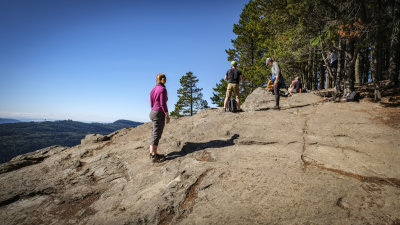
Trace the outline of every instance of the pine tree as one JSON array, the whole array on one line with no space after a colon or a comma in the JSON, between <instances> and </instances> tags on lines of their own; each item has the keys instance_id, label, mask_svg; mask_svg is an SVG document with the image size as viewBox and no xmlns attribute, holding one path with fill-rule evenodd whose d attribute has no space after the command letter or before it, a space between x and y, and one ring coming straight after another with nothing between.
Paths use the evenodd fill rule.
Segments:
<instances>
[{"instance_id":1,"label":"pine tree","mask_svg":"<svg viewBox=\"0 0 400 225\"><path fill-rule=\"evenodd\" d=\"M233 41L232 39L233 48L227 49L226 52L228 56L227 59L230 61L234 60L240 62L238 67L242 72L244 79L241 83L240 88L240 100L242 103L253 90L266 84L268 75L265 64L265 55L266 49L264 46L264 39L266 31L265 27L262 22L262 9L265 2L262 0L252 0L247 4L246 4L240 16L239 22L233 26L233 31L237 36ZM227 84L225 80L221 79L219 83L217 83L213 93L213 97L211 99L213 103L223 107L226 92Z\"/></svg>"},{"instance_id":2,"label":"pine tree","mask_svg":"<svg viewBox=\"0 0 400 225\"><path fill-rule=\"evenodd\" d=\"M197 112L197 110L202 109L208 108L208 104L206 100L203 99L202 88L198 88L196 85L199 80L197 78L192 72L187 72L186 75L183 75L180 80L181 88L177 90L178 97L178 101L175 105L175 110L171 112L171 116L191 116Z\"/></svg>"},{"instance_id":3,"label":"pine tree","mask_svg":"<svg viewBox=\"0 0 400 225\"><path fill-rule=\"evenodd\" d=\"M228 61L237 60L245 79L241 84L240 97L244 98L256 88L265 85L270 73L265 63L266 57L273 57L278 61L284 78L288 82L295 77L301 77L302 83L306 85L307 89L328 88L335 86L338 94L344 97L354 89L355 74L363 73L360 85L372 81L374 85L376 101L380 98L382 87L379 81L389 78L392 85L399 83L400 63L399 43L400 35L400 0L387 1L371 0L367 1L357 0L292 0L288 1L272 0L249 0L243 9L238 23L233 25L233 33L237 35L232 41L232 48L226 50ZM214 95L211 99L215 104L219 105L225 93L222 80L214 89ZM338 68L333 73L326 56L329 48L338 54Z\"/></svg>"},{"instance_id":4,"label":"pine tree","mask_svg":"<svg viewBox=\"0 0 400 225\"><path fill-rule=\"evenodd\" d=\"M230 61L234 60L239 62L239 69L241 69L244 77L244 80L241 85L241 97L245 98L256 88L264 85L267 80L267 71L265 65L265 55L266 49L263 45L264 38L267 30L263 25L262 20L262 8L266 1L256 0L246 4L240 16L239 22L233 26L233 31L237 36L233 41L232 39L233 48L226 50L228 60ZM225 93L226 89L222 92Z\"/></svg>"},{"instance_id":5,"label":"pine tree","mask_svg":"<svg viewBox=\"0 0 400 225\"><path fill-rule=\"evenodd\" d=\"M221 78L220 83L217 83L215 88L213 88L214 92L213 91L213 96L210 98L213 104L215 104L220 107L222 107L224 106L224 102L226 94L227 86L228 82Z\"/></svg>"}]
</instances>

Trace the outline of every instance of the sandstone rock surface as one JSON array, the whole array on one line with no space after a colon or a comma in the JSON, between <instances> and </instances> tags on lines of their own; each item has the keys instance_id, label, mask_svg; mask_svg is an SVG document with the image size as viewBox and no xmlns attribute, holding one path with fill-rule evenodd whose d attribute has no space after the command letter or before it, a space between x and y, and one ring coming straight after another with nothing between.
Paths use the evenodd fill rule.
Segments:
<instances>
[{"instance_id":1,"label":"sandstone rock surface","mask_svg":"<svg viewBox=\"0 0 400 225\"><path fill-rule=\"evenodd\" d=\"M169 158L166 162L153 165L148 157L148 147L151 130L150 122L136 128L124 129L94 141L90 135L81 145L69 148L56 146L18 157L8 163L0 165L0 218L3 224L396 224L400 223L400 124L394 118L400 115L400 109L391 109L390 115L379 105L367 102L355 103L332 103L310 93L283 98L280 111L269 110L273 105L273 96L258 88L243 104L244 112L235 114L216 109L210 109L198 112L195 116L176 119L166 126L159 148Z\"/></svg>"}]
</instances>

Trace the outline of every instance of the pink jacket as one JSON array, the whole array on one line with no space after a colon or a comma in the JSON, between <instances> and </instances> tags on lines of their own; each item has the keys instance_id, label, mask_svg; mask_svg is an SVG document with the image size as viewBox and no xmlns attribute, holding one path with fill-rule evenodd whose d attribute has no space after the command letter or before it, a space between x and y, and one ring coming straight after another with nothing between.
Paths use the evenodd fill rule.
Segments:
<instances>
[{"instance_id":1,"label":"pink jacket","mask_svg":"<svg viewBox=\"0 0 400 225\"><path fill-rule=\"evenodd\" d=\"M150 97L151 109L157 111L162 111L164 114L168 114L168 110L167 103L168 100L167 91L164 85L158 84L151 90Z\"/></svg>"}]
</instances>

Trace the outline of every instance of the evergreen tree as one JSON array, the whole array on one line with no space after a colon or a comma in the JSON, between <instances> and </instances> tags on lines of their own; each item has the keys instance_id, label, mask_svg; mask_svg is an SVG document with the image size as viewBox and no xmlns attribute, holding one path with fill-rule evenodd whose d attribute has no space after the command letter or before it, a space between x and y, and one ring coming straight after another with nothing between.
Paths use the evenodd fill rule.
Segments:
<instances>
[{"instance_id":1,"label":"evergreen tree","mask_svg":"<svg viewBox=\"0 0 400 225\"><path fill-rule=\"evenodd\" d=\"M233 26L233 32L237 35L236 39L232 40L233 48L225 51L228 55L228 60L230 61L234 60L239 62L239 70L241 68L244 79L241 85L241 97L245 99L255 88L262 86L267 82L267 73L265 65L265 58L266 49L263 44L264 38L268 32L267 28L262 24L263 5L265 5L265 1L259 0L250 1L244 8L240 16L239 22Z\"/></svg>"},{"instance_id":2,"label":"evergreen tree","mask_svg":"<svg viewBox=\"0 0 400 225\"><path fill-rule=\"evenodd\" d=\"M243 9L238 23L233 25L233 31L237 36L232 41L232 48L226 50L228 61L236 60L244 76L244 80L241 84L241 98L245 98L256 88L264 85L270 76L270 72L265 63L266 57L273 57L278 61L285 79L288 83L295 77L300 77L305 88L310 89L319 89L336 87L336 92L343 98L354 90L354 84L364 84L372 80L375 90L375 99L380 100L382 87L380 81L389 78L392 85L399 84L400 62L399 44L400 34L400 8L399 10L400 0L387 1L371 0L366 1L358 0L290 0L286 1L274 0L250 0ZM214 87L214 95L211 99L214 104L221 105L226 91L224 87L224 79ZM329 48L338 54L338 66L336 71L330 68L327 52Z\"/></svg>"},{"instance_id":3,"label":"evergreen tree","mask_svg":"<svg viewBox=\"0 0 400 225\"><path fill-rule=\"evenodd\" d=\"M213 104L215 104L220 107L222 107L224 106L224 102L226 95L227 86L228 82L221 78L220 83L217 83L215 88L213 88L214 92L213 91L213 96L210 98Z\"/></svg>"},{"instance_id":4,"label":"evergreen tree","mask_svg":"<svg viewBox=\"0 0 400 225\"><path fill-rule=\"evenodd\" d=\"M175 110L171 112L170 116L191 116L197 112L197 110L202 109L208 108L208 104L206 100L203 99L202 88L198 88L195 84L199 81L195 75L191 72L187 72L186 75L183 75L180 80L181 88L177 90L178 97L178 101L175 105Z\"/></svg>"},{"instance_id":5,"label":"evergreen tree","mask_svg":"<svg viewBox=\"0 0 400 225\"><path fill-rule=\"evenodd\" d=\"M262 22L262 6L265 5L265 1L259 0L255 1L250 1L244 8L240 16L238 24L234 24L233 31L237 36L237 39L232 40L233 48L226 50L228 60L230 61L234 60L239 62L238 68L242 71L244 79L241 83L240 88L240 100L242 103L253 90L266 84L268 75L265 65L265 56L266 50L263 41L267 31ZM227 82L221 78L220 83L217 83L213 93L213 97L211 99L213 103L223 107L226 92Z\"/></svg>"}]
</instances>

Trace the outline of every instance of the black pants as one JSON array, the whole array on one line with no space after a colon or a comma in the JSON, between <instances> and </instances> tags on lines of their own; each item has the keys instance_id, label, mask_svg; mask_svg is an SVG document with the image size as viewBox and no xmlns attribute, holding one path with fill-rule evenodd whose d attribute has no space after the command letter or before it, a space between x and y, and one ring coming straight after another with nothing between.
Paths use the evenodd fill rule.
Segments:
<instances>
[{"instance_id":1,"label":"black pants","mask_svg":"<svg viewBox=\"0 0 400 225\"><path fill-rule=\"evenodd\" d=\"M333 62L330 65L334 78L335 80L336 78L336 90L339 91L340 87L340 74L337 74L338 61L337 60Z\"/></svg>"},{"instance_id":2,"label":"black pants","mask_svg":"<svg viewBox=\"0 0 400 225\"><path fill-rule=\"evenodd\" d=\"M277 83L279 84L272 86L274 87L274 91L276 106L279 106L280 95L279 91L280 87L280 83Z\"/></svg>"}]
</instances>

